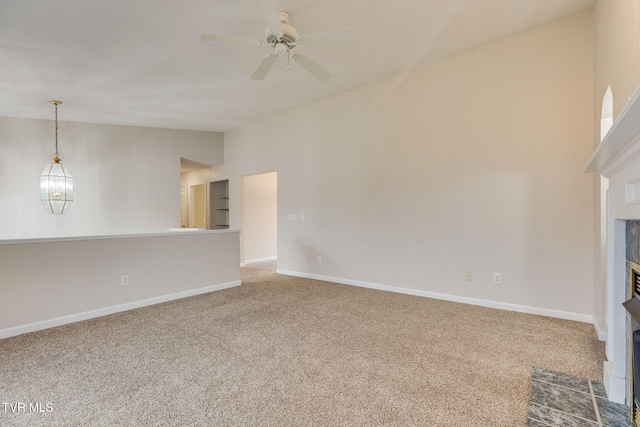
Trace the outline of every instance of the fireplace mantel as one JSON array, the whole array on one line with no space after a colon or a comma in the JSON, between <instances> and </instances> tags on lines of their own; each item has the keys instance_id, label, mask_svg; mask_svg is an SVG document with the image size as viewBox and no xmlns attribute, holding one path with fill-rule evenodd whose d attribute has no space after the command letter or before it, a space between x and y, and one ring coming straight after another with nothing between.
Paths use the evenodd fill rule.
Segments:
<instances>
[{"instance_id":1,"label":"fireplace mantel","mask_svg":"<svg viewBox=\"0 0 640 427\"><path fill-rule=\"evenodd\" d=\"M587 164L583 170L584 173L599 173L608 178L616 173L621 169L634 160L640 157L640 87L634 94L605 137L598 146Z\"/></svg>"},{"instance_id":2,"label":"fireplace mantel","mask_svg":"<svg viewBox=\"0 0 640 427\"><path fill-rule=\"evenodd\" d=\"M600 174L609 179L606 201L606 241L607 249L606 272L606 325L595 325L598 331L606 330L606 353L607 359L604 364L604 381L610 401L627 404L630 400L629 371L629 329L626 311L622 304L629 299L629 283L627 273L626 233L628 220L640 220L640 88L633 95L589 160L582 172ZM640 317L640 308L634 305L631 311L637 311ZM603 283L595 283L595 287L603 287Z\"/></svg>"}]
</instances>

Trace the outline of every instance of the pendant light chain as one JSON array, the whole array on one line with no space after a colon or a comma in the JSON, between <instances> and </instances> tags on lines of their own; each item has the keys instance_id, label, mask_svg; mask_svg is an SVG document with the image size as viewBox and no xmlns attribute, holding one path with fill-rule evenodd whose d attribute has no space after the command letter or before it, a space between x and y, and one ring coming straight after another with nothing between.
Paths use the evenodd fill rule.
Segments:
<instances>
[{"instance_id":1,"label":"pendant light chain","mask_svg":"<svg viewBox=\"0 0 640 427\"><path fill-rule=\"evenodd\" d=\"M59 156L58 147L58 105L62 103L61 101L56 100L52 100L48 102L56 107L55 108L55 154L54 161L60 162Z\"/></svg>"},{"instance_id":2,"label":"pendant light chain","mask_svg":"<svg viewBox=\"0 0 640 427\"><path fill-rule=\"evenodd\" d=\"M59 158L58 147L58 103L55 103L55 152L55 158Z\"/></svg>"}]
</instances>

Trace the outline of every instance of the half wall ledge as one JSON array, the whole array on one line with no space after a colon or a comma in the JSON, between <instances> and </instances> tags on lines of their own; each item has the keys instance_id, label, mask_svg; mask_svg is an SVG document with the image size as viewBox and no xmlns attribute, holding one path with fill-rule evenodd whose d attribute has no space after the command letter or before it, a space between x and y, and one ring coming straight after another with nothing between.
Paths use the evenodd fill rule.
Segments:
<instances>
[{"instance_id":1,"label":"half wall ledge","mask_svg":"<svg viewBox=\"0 0 640 427\"><path fill-rule=\"evenodd\" d=\"M0 339L113 313L240 285L240 253L239 230L206 231L166 232L151 234L73 237L0 241L0 262L2 297L0 301Z\"/></svg>"}]
</instances>

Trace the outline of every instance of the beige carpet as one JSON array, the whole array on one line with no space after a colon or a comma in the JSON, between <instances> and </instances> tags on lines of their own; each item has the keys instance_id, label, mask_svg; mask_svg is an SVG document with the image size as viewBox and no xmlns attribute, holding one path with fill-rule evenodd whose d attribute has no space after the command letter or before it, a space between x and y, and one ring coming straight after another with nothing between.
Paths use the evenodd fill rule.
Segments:
<instances>
[{"instance_id":1,"label":"beige carpet","mask_svg":"<svg viewBox=\"0 0 640 427\"><path fill-rule=\"evenodd\" d=\"M2 403L27 403L26 412L14 413L0 406L0 426L472 426L525 426L527 421L530 377L532 365L600 381L604 347L596 338L592 325L278 275L264 270L244 269L243 286L8 339L0 340L0 396ZM51 412L29 413L29 403L50 403Z\"/></svg>"}]
</instances>

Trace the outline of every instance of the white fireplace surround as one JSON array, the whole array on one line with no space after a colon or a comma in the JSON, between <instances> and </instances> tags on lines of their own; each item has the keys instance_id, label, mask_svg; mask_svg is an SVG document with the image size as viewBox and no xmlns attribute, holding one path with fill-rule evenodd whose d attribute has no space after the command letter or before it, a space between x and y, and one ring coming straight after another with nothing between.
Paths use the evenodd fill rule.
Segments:
<instances>
[{"instance_id":1,"label":"white fireplace surround","mask_svg":"<svg viewBox=\"0 0 640 427\"><path fill-rule=\"evenodd\" d=\"M609 179L609 189L607 195L607 265L606 293L607 299L606 352L607 360L604 364L604 382L610 401L627 404L626 399L628 390L627 343L629 336L626 320L627 314L621 304L625 301L628 287L626 272L626 227L625 220L640 220L640 88L634 94L584 168L584 173L599 173Z\"/></svg>"}]
</instances>

